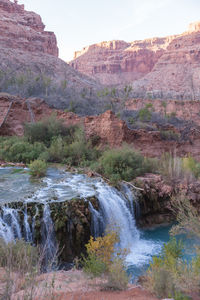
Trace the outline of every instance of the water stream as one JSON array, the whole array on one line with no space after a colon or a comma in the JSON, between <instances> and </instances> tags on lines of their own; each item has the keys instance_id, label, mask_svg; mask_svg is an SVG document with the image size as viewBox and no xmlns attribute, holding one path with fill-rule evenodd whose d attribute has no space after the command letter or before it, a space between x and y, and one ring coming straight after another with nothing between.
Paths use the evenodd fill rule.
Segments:
<instances>
[{"instance_id":1,"label":"water stream","mask_svg":"<svg viewBox=\"0 0 200 300\"><path fill-rule=\"evenodd\" d=\"M101 178L90 178L84 175L68 173L57 169L49 169L46 178L39 184L36 182L31 182L28 174L21 172L13 172L12 168L0 169L0 202L1 206L0 221L0 237L7 242L16 239L24 238L27 242L32 242L34 234L34 222L30 225L28 221L27 209L23 209L24 227L25 229L22 231L19 220L19 209L7 208L7 203L20 201L24 203L33 202L43 204L43 231L42 235L48 259L52 259L56 250L56 242L54 232L54 225L51 219L49 207L49 203L54 202L61 202L78 197L86 199L95 195L99 203L99 208L98 212L89 202L89 208L92 214L92 219L91 230L94 236L96 237L102 234L107 226L115 226L119 232L120 242L120 247L131 250L127 257L127 264L133 268L140 269L147 265L152 256L159 253L163 243L162 239L145 237L143 232L139 230L136 225L135 215L139 218L139 205L137 199L131 191L128 186L124 185L120 191L108 185Z\"/></svg>"}]
</instances>

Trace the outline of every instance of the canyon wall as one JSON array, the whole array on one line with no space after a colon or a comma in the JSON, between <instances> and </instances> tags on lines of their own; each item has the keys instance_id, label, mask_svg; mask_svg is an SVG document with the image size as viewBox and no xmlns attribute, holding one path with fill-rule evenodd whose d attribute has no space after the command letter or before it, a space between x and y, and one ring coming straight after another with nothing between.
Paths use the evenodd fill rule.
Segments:
<instances>
[{"instance_id":1,"label":"canyon wall","mask_svg":"<svg viewBox=\"0 0 200 300\"><path fill-rule=\"evenodd\" d=\"M96 95L94 90L100 86L92 79L76 71L65 62L58 58L58 48L55 34L53 32L45 31L45 27L40 16L33 12L26 11L23 5L19 5L16 0L14 3L9 0L0 0L0 90L2 92L7 92L14 95L19 95L24 97L39 96L45 99L47 103L58 108L65 108L69 105L70 101L81 101L84 97L83 92L85 89L88 91L87 98L93 100Z\"/></svg>"},{"instance_id":2,"label":"canyon wall","mask_svg":"<svg viewBox=\"0 0 200 300\"><path fill-rule=\"evenodd\" d=\"M122 85L130 84L132 87L132 96L146 98L150 93L152 98L164 98L168 99L172 98L183 99L198 99L200 96L200 66L199 62L200 54L200 22L196 22L189 25L188 31L184 32L183 34L171 36L164 38L155 38L127 43L123 41L116 41L104 42L86 47L81 51L75 53L74 60L69 64L77 70L94 78L99 80L103 84L111 85L115 84Z\"/></svg>"}]
</instances>

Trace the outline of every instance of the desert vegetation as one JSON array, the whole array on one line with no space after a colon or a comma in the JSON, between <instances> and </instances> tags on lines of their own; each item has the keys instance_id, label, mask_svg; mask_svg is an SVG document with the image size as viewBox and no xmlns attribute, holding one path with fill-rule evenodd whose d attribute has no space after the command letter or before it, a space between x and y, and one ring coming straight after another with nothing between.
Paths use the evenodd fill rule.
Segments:
<instances>
[{"instance_id":1,"label":"desert vegetation","mask_svg":"<svg viewBox=\"0 0 200 300\"><path fill-rule=\"evenodd\" d=\"M161 174L166 178L171 180L178 179L186 179L191 180L200 176L200 165L193 157L189 156L181 158L177 157L175 153L166 153L159 159L150 159L143 156L130 145L125 144L121 147L110 150L107 146L103 147L99 147L99 142L100 138L97 136L92 136L90 140L86 139L84 131L82 127L77 125L71 126L65 126L62 121L56 118L56 114L52 116L35 123L27 123L24 127L24 137L0 137L0 159L9 162L22 162L30 166L32 176L40 177L45 174L46 163L61 163L65 164L69 167L88 168L108 178L112 183L116 183L121 180L130 181L139 176L149 172L155 172ZM178 139L179 137L173 132L169 131L161 132L164 139Z\"/></svg>"},{"instance_id":2,"label":"desert vegetation","mask_svg":"<svg viewBox=\"0 0 200 300\"><path fill-rule=\"evenodd\" d=\"M106 289L118 290L122 290L126 289L128 284L129 280L128 276L126 272L125 261L125 257L128 252L128 249L121 249L118 251L116 256L116 244L119 243L119 238L116 230L111 230L109 233L108 229L106 233L103 237L99 237L95 239L91 237L87 245L86 243L87 254L82 261L84 271L91 276L96 277L104 277L105 281L103 284L103 288Z\"/></svg>"},{"instance_id":3,"label":"desert vegetation","mask_svg":"<svg viewBox=\"0 0 200 300\"><path fill-rule=\"evenodd\" d=\"M110 150L112 149L103 149L98 147L99 140L98 136L93 136L90 141L87 141L83 130L80 126L64 126L63 122L57 119L53 114L49 119L45 119L36 123L25 124L25 135L23 138L11 137L2 137L0 141L0 159L10 162L22 162L30 165L31 175L38 177L44 175L46 167L46 162L64 163L70 167L88 167L97 172L105 176L111 180L111 182L116 182L120 180L124 180L129 181L138 176L150 171L153 167L153 164L150 159L145 158L138 152L133 149L129 146L125 145L121 148Z\"/></svg>"},{"instance_id":4,"label":"desert vegetation","mask_svg":"<svg viewBox=\"0 0 200 300\"><path fill-rule=\"evenodd\" d=\"M175 299L180 299L184 300L191 299L190 295L194 294L199 295L200 291L200 250L197 242L196 246L194 258L188 261L184 256L184 243L179 239L172 236L183 233L189 236L190 238L199 239L200 235L200 217L195 207L190 202L185 194L180 194L173 198L172 201L175 213L177 216L177 225L174 225L171 230L172 238L168 243L164 245L163 249L159 257L154 257L146 276L146 283L149 289L159 297L172 297Z\"/></svg>"}]
</instances>

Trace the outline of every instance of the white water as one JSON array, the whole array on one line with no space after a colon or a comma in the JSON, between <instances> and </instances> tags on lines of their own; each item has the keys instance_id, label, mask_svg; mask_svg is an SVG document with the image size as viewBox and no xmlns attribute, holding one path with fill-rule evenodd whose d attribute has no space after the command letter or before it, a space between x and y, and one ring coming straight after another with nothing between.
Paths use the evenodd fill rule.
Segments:
<instances>
[{"instance_id":1,"label":"white water","mask_svg":"<svg viewBox=\"0 0 200 300\"><path fill-rule=\"evenodd\" d=\"M91 179L84 175L71 174L52 169L48 171L48 176L43 180L43 184L35 191L35 185L31 192L31 196L21 200L24 202L29 202L44 203L44 209L43 213L44 233L50 226L52 229L52 234L48 235L43 234L49 258L52 256L51 250L56 248L55 241L55 237L53 233L53 226L48 205L49 202L62 202L77 197L84 198L96 196L99 202L99 211L95 210L90 202L89 207L92 214L92 229L94 236L99 236L107 226L115 226L118 231L120 239L120 247L130 249L130 253L127 257L127 263L138 267L148 263L152 256L158 254L163 243L143 239L139 230L137 230L134 213L134 207L137 203L131 191L126 185L122 193L110 186L100 179ZM13 239L22 237L21 229L19 223L18 211L4 206L2 208L3 213L0 219L0 237L3 237L7 242ZM26 210L24 214L25 240L30 241L34 233L34 227L29 225ZM8 199L2 199L0 193L0 202L8 202ZM2 195L6 196L5 191ZM0 184L0 192L1 190L1 182Z\"/></svg>"}]
</instances>

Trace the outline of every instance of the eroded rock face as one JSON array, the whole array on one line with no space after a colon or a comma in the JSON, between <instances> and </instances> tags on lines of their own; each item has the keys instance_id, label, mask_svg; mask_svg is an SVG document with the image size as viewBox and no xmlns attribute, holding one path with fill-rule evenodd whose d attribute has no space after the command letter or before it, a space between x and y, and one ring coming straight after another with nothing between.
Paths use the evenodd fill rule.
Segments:
<instances>
[{"instance_id":1,"label":"eroded rock face","mask_svg":"<svg viewBox=\"0 0 200 300\"><path fill-rule=\"evenodd\" d=\"M161 56L169 43L170 38L155 38L142 41L136 41L131 43L127 43L123 41L116 41L104 42L86 47L81 51L75 52L74 59L70 64L74 68L79 71L100 80L100 82L107 85L112 84L117 84L129 82L142 78L145 75L150 72L155 64Z\"/></svg>"},{"instance_id":2,"label":"eroded rock face","mask_svg":"<svg viewBox=\"0 0 200 300\"><path fill-rule=\"evenodd\" d=\"M200 181L195 179L189 181L183 178L165 181L167 180L161 175L155 174L146 174L142 177L137 177L135 180L135 184L141 187L143 190L138 193L140 209L140 217L137 221L140 226L149 226L170 223L175 220L177 216L175 215L174 210L171 199L174 195L175 198L183 195L193 204L199 213L200 211Z\"/></svg>"},{"instance_id":3,"label":"eroded rock face","mask_svg":"<svg viewBox=\"0 0 200 300\"><path fill-rule=\"evenodd\" d=\"M122 84L124 85L128 83L132 85L134 97L147 97L149 91L154 98L163 98L168 99L172 98L185 99L197 99L200 95L200 69L199 65L200 49L200 22L196 22L189 25L189 29L182 34L171 36L164 38L155 38L127 43L123 41L115 41L105 42L89 46L80 51L75 53L74 59L70 64L76 69L99 80L103 83L108 85L113 84Z\"/></svg>"},{"instance_id":4,"label":"eroded rock face","mask_svg":"<svg viewBox=\"0 0 200 300\"><path fill-rule=\"evenodd\" d=\"M8 48L19 49L23 51L27 51L40 53L44 53L52 55L58 57L58 50L56 38L55 34L52 32L44 31L45 26L43 24L40 16L33 12L29 12L24 10L24 5L20 5L12 2L8 0L0 0L0 25L1 29L0 40L0 44L2 48Z\"/></svg>"}]
</instances>

